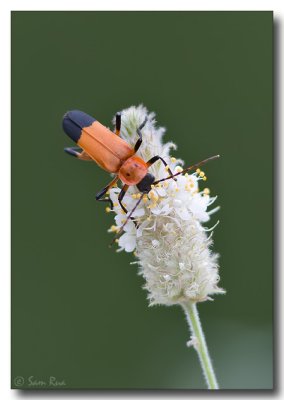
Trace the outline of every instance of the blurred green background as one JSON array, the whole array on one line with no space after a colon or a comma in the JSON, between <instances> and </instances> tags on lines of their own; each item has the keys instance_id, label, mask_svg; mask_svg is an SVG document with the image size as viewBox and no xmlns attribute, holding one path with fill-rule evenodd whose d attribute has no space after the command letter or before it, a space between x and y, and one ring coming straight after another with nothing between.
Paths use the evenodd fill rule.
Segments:
<instances>
[{"instance_id":1,"label":"blurred green background","mask_svg":"<svg viewBox=\"0 0 284 400\"><path fill-rule=\"evenodd\" d=\"M142 103L157 114L158 123L168 129L164 140L176 142L179 150L172 154L183 159L187 165L218 153L223 157L205 167L211 192L218 195L219 213L212 218L212 224L220 219L220 225L216 228L214 249L221 254L220 264L221 284L228 292L225 296L215 297L215 301L199 304L199 310L221 388L232 389L268 389L273 387L273 294L272 198L273 134L273 14L269 12L12 12L12 387L17 388L15 377L24 377L22 388L28 388L29 377L44 382L50 375L66 382L65 388L205 388L196 353L185 346L189 335L184 315L179 307L148 307L142 278L138 277L132 254L118 253L108 247L111 237L106 231L112 223L112 215L105 215L104 205L95 202L95 195L109 180L109 176L94 164L81 162L63 153L64 146L74 145L61 129L62 114L71 109L82 109L110 127L115 111Z\"/></svg>"}]
</instances>

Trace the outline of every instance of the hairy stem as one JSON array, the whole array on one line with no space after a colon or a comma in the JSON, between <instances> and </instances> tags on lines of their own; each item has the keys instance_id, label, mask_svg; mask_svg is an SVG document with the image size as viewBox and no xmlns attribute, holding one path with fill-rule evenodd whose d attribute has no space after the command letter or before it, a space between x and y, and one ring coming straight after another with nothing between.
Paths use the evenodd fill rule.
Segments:
<instances>
[{"instance_id":1,"label":"hairy stem","mask_svg":"<svg viewBox=\"0 0 284 400\"><path fill-rule=\"evenodd\" d=\"M196 305L196 303L187 303L182 305L185 312L192 336L192 344L198 354L199 359L203 372L208 388L209 389L219 389L218 385L210 357L199 317Z\"/></svg>"}]
</instances>

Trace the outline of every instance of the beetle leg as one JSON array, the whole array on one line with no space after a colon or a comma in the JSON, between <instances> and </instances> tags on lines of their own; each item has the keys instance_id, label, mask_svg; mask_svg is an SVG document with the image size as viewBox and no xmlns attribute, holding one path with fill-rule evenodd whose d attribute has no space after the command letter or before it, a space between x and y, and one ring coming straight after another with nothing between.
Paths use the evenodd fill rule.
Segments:
<instances>
[{"instance_id":1,"label":"beetle leg","mask_svg":"<svg viewBox=\"0 0 284 400\"><path fill-rule=\"evenodd\" d=\"M116 127L115 134L119 136L120 135L121 123L121 113L119 112L117 113L116 114Z\"/></svg>"},{"instance_id":2,"label":"beetle leg","mask_svg":"<svg viewBox=\"0 0 284 400\"><path fill-rule=\"evenodd\" d=\"M93 160L88 154L88 153L83 150L79 147L66 147L68 148L64 148L64 151L70 155L71 155L79 159L89 161L93 161Z\"/></svg>"},{"instance_id":3,"label":"beetle leg","mask_svg":"<svg viewBox=\"0 0 284 400\"><path fill-rule=\"evenodd\" d=\"M113 209L113 204L112 200L108 197L106 198L102 198L112 186L116 183L119 178L116 176L110 183L99 192L97 193L96 198L97 201L108 202L110 203L110 208Z\"/></svg>"},{"instance_id":4,"label":"beetle leg","mask_svg":"<svg viewBox=\"0 0 284 400\"><path fill-rule=\"evenodd\" d=\"M134 147L134 152L136 153L141 145L143 140L142 135L141 129L144 127L147 121L147 118L145 118L145 119L141 125L137 128L137 133L139 136L139 138L136 143Z\"/></svg>"},{"instance_id":5,"label":"beetle leg","mask_svg":"<svg viewBox=\"0 0 284 400\"><path fill-rule=\"evenodd\" d=\"M156 162L156 161L161 160L164 165L167 169L171 177L172 175L173 177L173 174L171 170L165 160L161 157L157 155L153 157L146 163L148 167L149 167ZM172 179L176 180L175 178Z\"/></svg>"},{"instance_id":6,"label":"beetle leg","mask_svg":"<svg viewBox=\"0 0 284 400\"><path fill-rule=\"evenodd\" d=\"M118 199L120 205L123 210L127 215L128 211L122 203L122 201L129 187L130 186L125 184L122 188L119 194ZM134 217L130 217L130 218L134 223L136 227L137 228L138 228L138 224L134 219Z\"/></svg>"},{"instance_id":7,"label":"beetle leg","mask_svg":"<svg viewBox=\"0 0 284 400\"><path fill-rule=\"evenodd\" d=\"M122 205L122 201L129 187L130 186L125 184L122 188L119 194L118 199L120 205L124 212L127 214L128 211L127 210L123 204Z\"/></svg>"}]
</instances>

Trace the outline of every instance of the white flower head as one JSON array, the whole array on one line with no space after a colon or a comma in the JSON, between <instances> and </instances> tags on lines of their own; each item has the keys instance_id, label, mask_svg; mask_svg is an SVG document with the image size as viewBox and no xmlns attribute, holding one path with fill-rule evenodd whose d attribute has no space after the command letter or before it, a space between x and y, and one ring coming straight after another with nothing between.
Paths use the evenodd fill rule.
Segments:
<instances>
[{"instance_id":1,"label":"white flower head","mask_svg":"<svg viewBox=\"0 0 284 400\"><path fill-rule=\"evenodd\" d=\"M224 293L224 290L218 287L219 276L218 255L211 251L212 239L212 233L208 236L207 232L213 230L205 228L202 224L209 221L211 213L218 209L208 211L209 206L215 201L216 197L211 197L208 188L199 190L199 181L206 181L206 175L199 168L195 172L177 175L176 180L170 179L153 186L151 191L147 194L141 194L136 186L130 186L124 197L123 202L129 211L127 215L123 213L117 200L120 188L110 188L110 197L114 204L115 222L110 231L117 232L124 224L128 215L142 195L144 197L132 215L138 223L137 227L131 219L123 228L123 233L118 240L119 251L135 252L139 266L139 272L145 279L145 289L147 289L150 305L157 304L173 305L190 301L198 302L210 299L210 295L218 293ZM122 111L121 137L133 146L138 139L137 130L147 116L147 122L142 131L143 142L137 154L146 161L157 155L162 156L174 174L181 171L183 162L170 156L170 150L177 147L172 143L162 144L162 138L166 129L156 126L155 113L149 113L145 107L141 105L137 107L131 107ZM148 169L157 180L169 176L168 170L160 160Z\"/></svg>"}]
</instances>

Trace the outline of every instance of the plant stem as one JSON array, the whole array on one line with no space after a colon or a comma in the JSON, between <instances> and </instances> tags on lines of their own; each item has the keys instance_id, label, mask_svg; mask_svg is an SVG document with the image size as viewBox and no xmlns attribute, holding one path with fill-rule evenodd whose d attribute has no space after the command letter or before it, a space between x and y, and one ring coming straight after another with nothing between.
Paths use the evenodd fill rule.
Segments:
<instances>
[{"instance_id":1,"label":"plant stem","mask_svg":"<svg viewBox=\"0 0 284 400\"><path fill-rule=\"evenodd\" d=\"M203 372L205 378L207 383L208 389L219 389L218 385L212 364L208 350L204 334L202 328L197 309L196 303L183 303L182 306L184 308L192 336L193 343L192 341L193 346L197 352L199 359Z\"/></svg>"}]
</instances>

